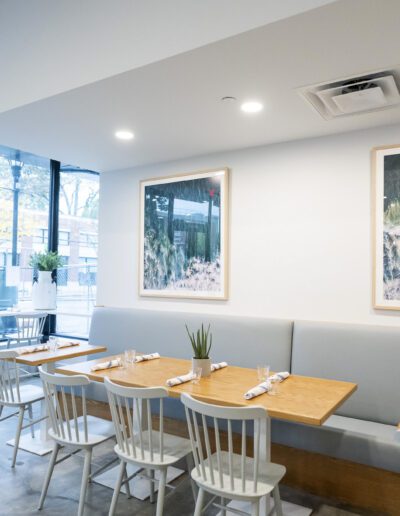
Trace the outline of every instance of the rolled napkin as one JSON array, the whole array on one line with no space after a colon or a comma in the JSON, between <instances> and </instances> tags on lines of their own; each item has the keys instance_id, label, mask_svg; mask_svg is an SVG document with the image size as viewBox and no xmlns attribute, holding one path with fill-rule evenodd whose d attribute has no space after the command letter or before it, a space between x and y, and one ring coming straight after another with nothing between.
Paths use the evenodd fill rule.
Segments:
<instances>
[{"instance_id":1,"label":"rolled napkin","mask_svg":"<svg viewBox=\"0 0 400 516\"><path fill-rule=\"evenodd\" d=\"M97 371L111 368L118 367L122 366L122 362L120 358L116 359L110 360L106 362L99 363L91 367L91 371Z\"/></svg>"},{"instance_id":2,"label":"rolled napkin","mask_svg":"<svg viewBox=\"0 0 400 516\"><path fill-rule=\"evenodd\" d=\"M275 383L281 382L291 375L287 372L280 372L270 376L266 381L261 383L244 394L244 398L248 400L258 396L265 393L269 391L272 383L277 382Z\"/></svg>"},{"instance_id":3,"label":"rolled napkin","mask_svg":"<svg viewBox=\"0 0 400 516\"><path fill-rule=\"evenodd\" d=\"M212 372L226 367L228 366L227 362L219 362L221 363L217 363L211 364L211 370Z\"/></svg>"},{"instance_id":4,"label":"rolled napkin","mask_svg":"<svg viewBox=\"0 0 400 516\"><path fill-rule=\"evenodd\" d=\"M34 346L29 346L21 348L18 349L18 353L19 355L24 354L28 354L38 352L48 351L50 349L48 345L38 345Z\"/></svg>"},{"instance_id":5,"label":"rolled napkin","mask_svg":"<svg viewBox=\"0 0 400 516\"><path fill-rule=\"evenodd\" d=\"M194 375L191 370L189 373L173 378L167 380L166 382L167 386L171 387L184 383L188 382L194 379L196 375Z\"/></svg>"},{"instance_id":6,"label":"rolled napkin","mask_svg":"<svg viewBox=\"0 0 400 516\"><path fill-rule=\"evenodd\" d=\"M169 379L166 382L167 386L171 387L177 385L188 382L194 379L196 377L195 376L191 370L190 372L184 375L177 377ZM212 372L226 367L229 365L225 362L219 362L221 363L217 363L211 364L211 370Z\"/></svg>"},{"instance_id":7,"label":"rolled napkin","mask_svg":"<svg viewBox=\"0 0 400 516\"><path fill-rule=\"evenodd\" d=\"M400 423L398 423L397 428L397 432L400 432Z\"/></svg>"},{"instance_id":8,"label":"rolled napkin","mask_svg":"<svg viewBox=\"0 0 400 516\"><path fill-rule=\"evenodd\" d=\"M136 356L135 361L136 363L139 362L151 360L155 359L160 358L160 354L158 353L152 353L150 354L145 354Z\"/></svg>"},{"instance_id":9,"label":"rolled napkin","mask_svg":"<svg viewBox=\"0 0 400 516\"><path fill-rule=\"evenodd\" d=\"M288 372L278 372L280 373L276 373L273 375L269 376L267 381L276 382L281 382L283 381L290 376L290 373Z\"/></svg>"},{"instance_id":10,"label":"rolled napkin","mask_svg":"<svg viewBox=\"0 0 400 516\"><path fill-rule=\"evenodd\" d=\"M75 346L79 346L80 343L76 341L69 341L67 342L61 342L57 344L57 349L65 348Z\"/></svg>"}]
</instances>

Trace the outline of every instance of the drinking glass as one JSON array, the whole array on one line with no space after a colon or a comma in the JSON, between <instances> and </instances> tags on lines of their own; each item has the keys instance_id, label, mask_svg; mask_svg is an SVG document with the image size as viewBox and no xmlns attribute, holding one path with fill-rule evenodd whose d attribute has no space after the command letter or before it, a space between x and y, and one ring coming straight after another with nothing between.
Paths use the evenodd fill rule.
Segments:
<instances>
[{"instance_id":1,"label":"drinking glass","mask_svg":"<svg viewBox=\"0 0 400 516\"><path fill-rule=\"evenodd\" d=\"M192 370L193 376L192 383L197 384L198 384L201 378L202 370L202 368L201 367L197 367Z\"/></svg>"},{"instance_id":2,"label":"drinking glass","mask_svg":"<svg viewBox=\"0 0 400 516\"><path fill-rule=\"evenodd\" d=\"M268 365L260 364L261 365L257 365L257 375L260 382L265 382L269 376L269 371L270 369Z\"/></svg>"},{"instance_id":3,"label":"drinking glass","mask_svg":"<svg viewBox=\"0 0 400 516\"><path fill-rule=\"evenodd\" d=\"M57 349L58 345L58 341L56 337L54 336L50 336L48 341L49 349L51 352L55 352Z\"/></svg>"},{"instance_id":4,"label":"drinking glass","mask_svg":"<svg viewBox=\"0 0 400 516\"><path fill-rule=\"evenodd\" d=\"M131 350L126 350L124 354L125 356L125 360L127 365L132 365L135 363L136 355L136 350L130 349Z\"/></svg>"},{"instance_id":5,"label":"drinking glass","mask_svg":"<svg viewBox=\"0 0 400 516\"><path fill-rule=\"evenodd\" d=\"M267 393L269 395L274 396L278 394L279 390L278 386L279 384L279 382L275 381L274 382L270 382L270 387Z\"/></svg>"}]
</instances>

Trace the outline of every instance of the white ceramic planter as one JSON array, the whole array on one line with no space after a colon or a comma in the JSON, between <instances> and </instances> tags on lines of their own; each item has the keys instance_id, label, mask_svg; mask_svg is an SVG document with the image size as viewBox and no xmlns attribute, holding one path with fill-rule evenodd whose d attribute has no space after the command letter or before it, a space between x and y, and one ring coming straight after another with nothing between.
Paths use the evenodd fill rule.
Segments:
<instances>
[{"instance_id":1,"label":"white ceramic planter","mask_svg":"<svg viewBox=\"0 0 400 516\"><path fill-rule=\"evenodd\" d=\"M39 309L54 310L56 309L56 283L52 280L52 271L38 271L38 280L33 282L32 291L32 304L34 309L39 310Z\"/></svg>"},{"instance_id":2,"label":"white ceramic planter","mask_svg":"<svg viewBox=\"0 0 400 516\"><path fill-rule=\"evenodd\" d=\"M211 360L210 358L204 359L200 359L192 358L192 367L193 369L198 368L198 367L202 369L202 377L208 377L211 373Z\"/></svg>"}]
</instances>

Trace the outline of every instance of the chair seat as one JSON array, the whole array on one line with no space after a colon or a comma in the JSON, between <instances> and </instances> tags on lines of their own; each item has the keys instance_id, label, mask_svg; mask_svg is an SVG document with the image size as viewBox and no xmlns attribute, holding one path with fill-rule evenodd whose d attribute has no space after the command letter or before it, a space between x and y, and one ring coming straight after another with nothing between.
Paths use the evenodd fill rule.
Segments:
<instances>
[{"instance_id":1,"label":"chair seat","mask_svg":"<svg viewBox=\"0 0 400 516\"><path fill-rule=\"evenodd\" d=\"M20 401L18 401L17 392L15 388L13 389L14 395L14 401L9 401L1 400L0 403L5 406L19 406L35 402L44 399L43 389L39 386L32 384L24 384L26 383L20 385Z\"/></svg>"},{"instance_id":2,"label":"chair seat","mask_svg":"<svg viewBox=\"0 0 400 516\"><path fill-rule=\"evenodd\" d=\"M64 433L65 437L59 435L51 428L49 431L49 435L57 442L61 444L83 447L89 446L90 447L102 443L115 435L114 427L112 422L104 419L93 416L87 416L88 432L88 438L85 442L84 431L84 420L83 415L77 418L78 423L79 441L76 437L75 425L73 420L70 421L71 440L69 437L67 423L64 421Z\"/></svg>"},{"instance_id":3,"label":"chair seat","mask_svg":"<svg viewBox=\"0 0 400 516\"><path fill-rule=\"evenodd\" d=\"M243 489L241 477L241 455L233 454L233 471L234 477L233 490L230 483L229 466L229 452L220 451L221 463L223 473L221 482L217 467L217 454L213 454L211 458L214 468L214 483L211 482L209 460L205 460L204 463L207 481L203 480L195 468L192 470L191 475L194 481L201 487L217 495L224 495L228 498L237 499L247 499L258 498L271 492L283 477L286 471L284 466L273 463L266 464L260 463L257 487L256 492L254 489L253 474L254 470L254 459L246 456L245 467L246 479L244 489Z\"/></svg>"},{"instance_id":4,"label":"chair seat","mask_svg":"<svg viewBox=\"0 0 400 516\"><path fill-rule=\"evenodd\" d=\"M189 440L184 438L165 433L163 438L164 448L164 453L162 461L159 451L159 445L160 433L157 431L152 431L153 453L153 461L151 458L149 450L149 431L142 431L142 439L144 448L142 457L138 433L134 435L134 450L129 444L129 450L124 450L117 444L114 449L117 454L121 459L137 464L145 465L150 464L157 466L167 466L173 464L180 459L191 453L191 444ZM134 455L135 451L136 457Z\"/></svg>"}]
</instances>

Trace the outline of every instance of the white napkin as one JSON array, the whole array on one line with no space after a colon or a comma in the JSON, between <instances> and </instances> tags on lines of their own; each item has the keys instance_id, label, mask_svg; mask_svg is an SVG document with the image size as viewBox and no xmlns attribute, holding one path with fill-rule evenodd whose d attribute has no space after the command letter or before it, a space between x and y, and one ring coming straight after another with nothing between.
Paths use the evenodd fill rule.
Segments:
<instances>
[{"instance_id":1,"label":"white napkin","mask_svg":"<svg viewBox=\"0 0 400 516\"><path fill-rule=\"evenodd\" d=\"M122 362L120 358L117 359L111 360L107 362L105 362L99 363L91 367L91 371L96 371L117 367L122 366Z\"/></svg>"},{"instance_id":2,"label":"white napkin","mask_svg":"<svg viewBox=\"0 0 400 516\"><path fill-rule=\"evenodd\" d=\"M57 349L65 348L75 346L79 346L80 344L79 342L75 341L69 341L67 342L63 342L57 343Z\"/></svg>"},{"instance_id":3,"label":"white napkin","mask_svg":"<svg viewBox=\"0 0 400 516\"><path fill-rule=\"evenodd\" d=\"M211 370L212 372L226 367L228 366L227 362L219 362L221 363L217 363L211 364Z\"/></svg>"},{"instance_id":4,"label":"white napkin","mask_svg":"<svg viewBox=\"0 0 400 516\"><path fill-rule=\"evenodd\" d=\"M38 352L48 351L49 350L49 346L47 345L37 345L35 346L29 346L21 348L18 349L18 353L19 355L24 354L28 354Z\"/></svg>"},{"instance_id":5,"label":"white napkin","mask_svg":"<svg viewBox=\"0 0 400 516\"><path fill-rule=\"evenodd\" d=\"M191 370L189 373L173 378L167 380L166 382L167 386L171 387L177 385L188 382L194 379L195 376ZM219 362L221 363L217 363L211 364L211 370L212 372L226 367L229 365L225 362Z\"/></svg>"},{"instance_id":6,"label":"white napkin","mask_svg":"<svg viewBox=\"0 0 400 516\"><path fill-rule=\"evenodd\" d=\"M136 356L135 361L137 363L142 361L146 361L155 359L160 358L160 354L158 353L150 353L152 354L148 354L140 355Z\"/></svg>"},{"instance_id":7,"label":"white napkin","mask_svg":"<svg viewBox=\"0 0 400 516\"><path fill-rule=\"evenodd\" d=\"M171 387L177 385L188 382L194 379L196 377L195 376L191 370L189 373L173 378L167 380L166 382L167 386Z\"/></svg>"},{"instance_id":8,"label":"white napkin","mask_svg":"<svg viewBox=\"0 0 400 516\"><path fill-rule=\"evenodd\" d=\"M266 381L261 383L244 394L244 398L248 400L258 396L265 393L269 391L272 383L279 383L281 382L290 376L289 372L280 372L270 376Z\"/></svg>"}]
</instances>

